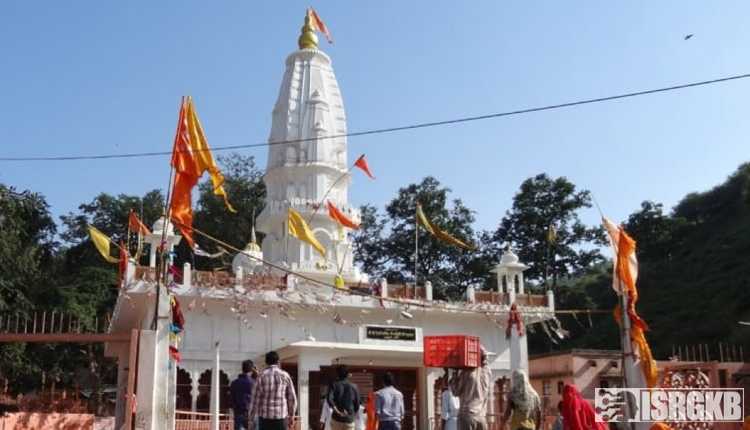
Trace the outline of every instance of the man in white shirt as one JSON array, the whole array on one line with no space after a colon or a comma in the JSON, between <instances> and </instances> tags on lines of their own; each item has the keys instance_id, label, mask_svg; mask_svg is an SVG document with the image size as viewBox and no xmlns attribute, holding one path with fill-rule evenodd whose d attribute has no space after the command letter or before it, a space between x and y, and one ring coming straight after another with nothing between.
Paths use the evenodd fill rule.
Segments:
<instances>
[{"instance_id":1,"label":"man in white shirt","mask_svg":"<svg viewBox=\"0 0 750 430\"><path fill-rule=\"evenodd\" d=\"M441 416L443 424L443 430L457 430L457 426L459 406L460 406L458 397L454 395L448 382L447 376L444 385L441 400Z\"/></svg>"}]
</instances>

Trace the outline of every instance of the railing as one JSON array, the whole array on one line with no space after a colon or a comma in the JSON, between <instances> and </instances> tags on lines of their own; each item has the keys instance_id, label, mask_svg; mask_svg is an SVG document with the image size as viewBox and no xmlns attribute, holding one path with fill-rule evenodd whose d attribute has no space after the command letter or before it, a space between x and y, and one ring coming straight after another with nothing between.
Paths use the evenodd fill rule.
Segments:
<instances>
[{"instance_id":1,"label":"railing","mask_svg":"<svg viewBox=\"0 0 750 430\"><path fill-rule=\"evenodd\" d=\"M475 294L476 303L488 303L500 305L503 304L510 304L509 294L505 293L490 291L477 291ZM520 306L528 306L543 307L547 306L547 299L546 295L534 294L527 294L516 294L515 299L515 303Z\"/></svg>"},{"instance_id":2,"label":"railing","mask_svg":"<svg viewBox=\"0 0 750 430\"><path fill-rule=\"evenodd\" d=\"M0 333L25 334L78 334L105 333L108 329L111 317L109 314L102 315L91 318L82 318L77 315L54 310L44 311L37 310L24 312L0 312Z\"/></svg>"},{"instance_id":3,"label":"railing","mask_svg":"<svg viewBox=\"0 0 750 430\"><path fill-rule=\"evenodd\" d=\"M266 274L252 274L244 275L240 283L235 275L229 272L221 271L203 271L191 270L189 278L189 286L194 286L202 288L216 288L225 289L234 287L240 285L247 289L260 290L269 290L282 289L286 288L286 282L284 277ZM155 268L142 266L136 266L135 271L134 280L139 281L152 282L156 282L156 273ZM183 283L184 273L176 279L176 283Z\"/></svg>"},{"instance_id":4,"label":"railing","mask_svg":"<svg viewBox=\"0 0 750 430\"><path fill-rule=\"evenodd\" d=\"M426 297L425 287L416 287L408 285L398 284L387 285L388 291L388 297L396 299L425 299Z\"/></svg>"},{"instance_id":5,"label":"railing","mask_svg":"<svg viewBox=\"0 0 750 430\"><path fill-rule=\"evenodd\" d=\"M190 273L177 273L175 282L187 287L229 289L241 286L247 290L283 290L287 288L287 277L268 274L248 274L239 279L234 273L223 271L204 271L190 270L190 265L187 264L182 268ZM427 290L425 286L414 287L413 285L399 284L386 284L386 297L395 299L416 300L427 300ZM474 291L475 303L480 303L500 305L510 305L510 293L491 291ZM546 307L548 298L543 294L524 294L515 294L515 303L521 306ZM156 279L155 267L136 266L133 280L154 283ZM359 294L379 295L376 288L366 284L353 284L346 287Z\"/></svg>"},{"instance_id":6,"label":"railing","mask_svg":"<svg viewBox=\"0 0 750 430\"><path fill-rule=\"evenodd\" d=\"M175 430L210 430L210 426L211 414L198 412L182 411L177 410L175 413ZM219 414L219 430L233 430L234 426L232 418L229 414Z\"/></svg>"},{"instance_id":7,"label":"railing","mask_svg":"<svg viewBox=\"0 0 750 430\"><path fill-rule=\"evenodd\" d=\"M175 430L210 430L211 413L184 411L177 410L175 413ZM233 417L229 414L219 414L219 430L233 430L234 426ZM296 417L294 429L292 430L300 430L300 417Z\"/></svg>"},{"instance_id":8,"label":"railing","mask_svg":"<svg viewBox=\"0 0 750 430\"><path fill-rule=\"evenodd\" d=\"M503 430L500 425L500 422L502 418L501 415L493 414L486 415L487 426L487 430ZM430 418L429 421L429 430L443 430L443 425L442 418L438 415Z\"/></svg>"}]
</instances>

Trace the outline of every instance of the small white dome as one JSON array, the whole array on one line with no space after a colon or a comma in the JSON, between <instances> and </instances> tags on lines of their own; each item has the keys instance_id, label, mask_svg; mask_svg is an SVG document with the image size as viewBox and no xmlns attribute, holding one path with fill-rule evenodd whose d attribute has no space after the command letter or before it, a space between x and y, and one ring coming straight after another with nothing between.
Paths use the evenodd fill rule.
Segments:
<instances>
[{"instance_id":1,"label":"small white dome","mask_svg":"<svg viewBox=\"0 0 750 430\"><path fill-rule=\"evenodd\" d=\"M159 234L163 233L164 229L164 225L166 221L164 216L162 216L152 225L152 230L154 234ZM167 225L167 230L166 234L169 236L174 234L174 226L170 221Z\"/></svg>"},{"instance_id":2,"label":"small white dome","mask_svg":"<svg viewBox=\"0 0 750 430\"><path fill-rule=\"evenodd\" d=\"M519 260L518 256L509 249L503 253L500 262L501 265L511 265L519 262Z\"/></svg>"},{"instance_id":3,"label":"small white dome","mask_svg":"<svg viewBox=\"0 0 750 430\"><path fill-rule=\"evenodd\" d=\"M262 259L263 255L257 244L251 242L243 251L235 255L232 262L232 267L234 272L237 272L238 268L242 268L244 274L249 274L254 272L256 268L262 265L262 262L258 259ZM253 246L258 249L247 249Z\"/></svg>"}]
</instances>

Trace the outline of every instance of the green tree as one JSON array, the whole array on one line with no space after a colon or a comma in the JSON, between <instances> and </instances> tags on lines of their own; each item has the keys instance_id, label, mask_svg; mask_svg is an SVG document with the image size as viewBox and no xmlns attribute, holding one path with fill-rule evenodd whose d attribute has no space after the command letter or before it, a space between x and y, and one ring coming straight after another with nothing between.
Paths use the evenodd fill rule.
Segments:
<instances>
[{"instance_id":1,"label":"green tree","mask_svg":"<svg viewBox=\"0 0 750 430\"><path fill-rule=\"evenodd\" d=\"M36 294L43 290L43 286L52 279L48 270L53 267L57 244L54 239L56 227L49 211L49 206L41 195L27 191L19 193L12 188L0 184L0 311L11 309L22 311L31 308Z\"/></svg>"},{"instance_id":2,"label":"green tree","mask_svg":"<svg viewBox=\"0 0 750 430\"><path fill-rule=\"evenodd\" d=\"M225 178L224 186L231 204L237 212L232 214L226 207L223 199L213 194L213 190L210 180L203 181L199 186L199 195L194 216L194 226L198 229L207 233L239 249L243 249L250 240L252 226L254 222L253 215L259 215L264 206L266 191L265 186L262 180L263 172L257 168L254 157L235 153L225 156L220 156L218 160ZM194 237L199 246L209 252L214 252L218 249L216 244L196 233ZM198 257L196 262L198 267L229 263L228 260L207 261ZM183 255L189 254L187 247L182 243L178 254Z\"/></svg>"},{"instance_id":3,"label":"green tree","mask_svg":"<svg viewBox=\"0 0 750 430\"><path fill-rule=\"evenodd\" d=\"M605 243L604 233L601 227L588 227L581 222L578 212L582 209L591 207L591 196L589 191L576 189L576 186L564 177L552 178L545 174L540 174L523 182L518 193L514 197L512 208L506 213L494 235L494 247L496 251L505 243L510 243L518 252L520 260L531 267L525 272L526 279L542 281L549 286L548 275L552 277L551 285L556 285L558 278L579 274L596 263L602 261L602 257L597 246ZM554 226L556 237L554 241L548 241L550 226Z\"/></svg>"},{"instance_id":4,"label":"green tree","mask_svg":"<svg viewBox=\"0 0 750 430\"><path fill-rule=\"evenodd\" d=\"M159 190L153 190L148 192L141 197L132 195L121 194L116 196L100 192L91 202L80 204L77 213L71 212L60 217L65 230L60 235L67 245L64 255L64 269L69 273L73 273L85 266L112 267L103 260L89 240L87 225L93 225L107 235L116 243L120 241L127 242L127 230L129 213L132 209L149 228L164 212L164 194ZM142 263L147 255L142 255Z\"/></svg>"},{"instance_id":5,"label":"green tree","mask_svg":"<svg viewBox=\"0 0 750 430\"><path fill-rule=\"evenodd\" d=\"M397 283L414 282L415 228L416 203L420 202L427 217L440 228L464 241L471 243L477 241L472 226L474 219L473 212L465 206L460 199L449 200L450 189L441 185L434 177L426 177L419 183L409 185L399 190L396 197L386 206L386 215L381 217L373 207L363 207L363 227L355 236L355 259L372 275L386 277L388 281ZM420 283L429 280L434 284L436 298L456 298L462 294L466 286L483 279L487 271L476 268L481 257L479 251L467 251L437 240L420 227L419 232L418 274Z\"/></svg>"}]
</instances>

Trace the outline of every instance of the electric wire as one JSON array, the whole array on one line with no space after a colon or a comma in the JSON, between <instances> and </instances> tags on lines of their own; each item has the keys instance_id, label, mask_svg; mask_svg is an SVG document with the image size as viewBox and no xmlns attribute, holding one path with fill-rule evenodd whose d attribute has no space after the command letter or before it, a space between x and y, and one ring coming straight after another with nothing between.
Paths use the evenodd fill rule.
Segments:
<instances>
[{"instance_id":1,"label":"electric wire","mask_svg":"<svg viewBox=\"0 0 750 430\"><path fill-rule=\"evenodd\" d=\"M325 136L248 144L217 146L204 150L209 151L227 151L307 142L311 141L326 140L373 135L450 125L545 111L572 107L635 97L715 84L749 78L750 73L728 76L714 79L675 85L614 95L568 102L475 116L470 116L438 121L426 122L400 126L382 128ZM0 157L0 162L70 161L136 158L173 155L173 151L155 151L134 153L55 156Z\"/></svg>"}]
</instances>

